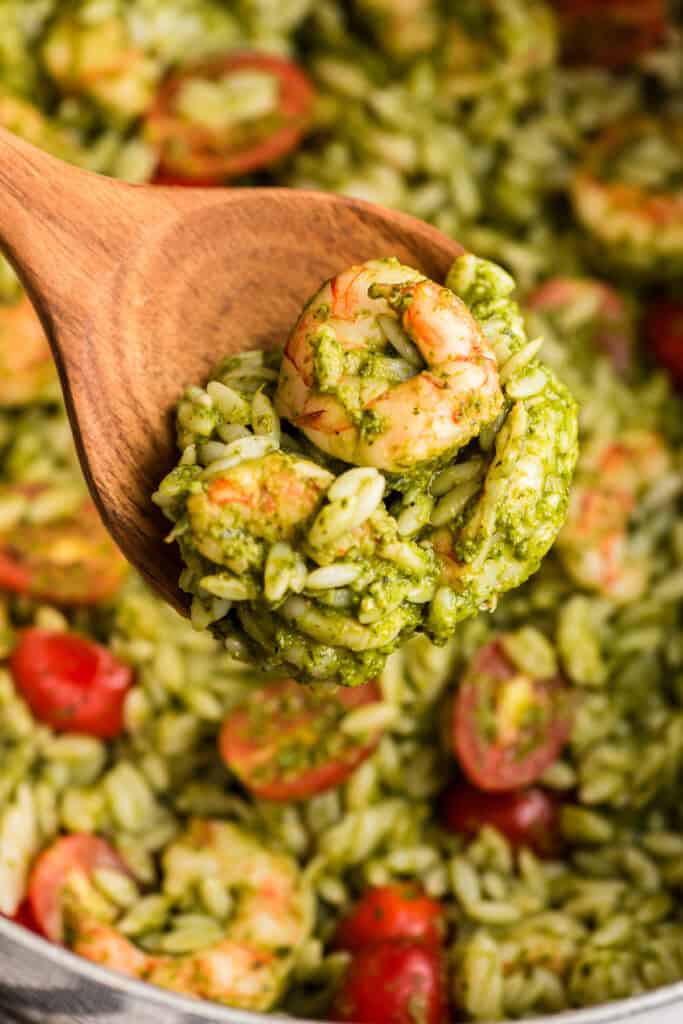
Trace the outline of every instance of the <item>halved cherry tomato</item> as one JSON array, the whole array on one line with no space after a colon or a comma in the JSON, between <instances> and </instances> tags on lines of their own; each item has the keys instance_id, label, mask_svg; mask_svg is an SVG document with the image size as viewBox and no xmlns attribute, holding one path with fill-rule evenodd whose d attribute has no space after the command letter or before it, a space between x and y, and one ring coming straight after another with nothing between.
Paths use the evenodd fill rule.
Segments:
<instances>
[{"instance_id":1,"label":"halved cherry tomato","mask_svg":"<svg viewBox=\"0 0 683 1024\"><path fill-rule=\"evenodd\" d=\"M571 309L576 303L591 302L594 312L589 324L591 342L597 350L604 353L618 372L623 373L630 369L635 342L635 320L625 300L617 290L601 281L591 278L557 276L547 280L528 296L525 305L528 310L551 314Z\"/></svg>"},{"instance_id":2,"label":"halved cherry tomato","mask_svg":"<svg viewBox=\"0 0 683 1024\"><path fill-rule=\"evenodd\" d=\"M502 793L486 793L464 782L451 785L444 793L441 800L441 816L445 826L451 832L475 838L484 826L490 826L505 836L513 848L527 847L542 857L552 857L558 853L561 845L560 828L560 801L557 796L537 787Z\"/></svg>"},{"instance_id":3,"label":"halved cherry tomato","mask_svg":"<svg viewBox=\"0 0 683 1024\"><path fill-rule=\"evenodd\" d=\"M355 950L384 940L395 939L410 939L430 945L438 945L441 941L444 929L443 909L440 903L432 899L419 887L412 883L397 883L369 888L351 911L339 924L334 939L335 946L348 950Z\"/></svg>"},{"instance_id":4,"label":"halved cherry tomato","mask_svg":"<svg viewBox=\"0 0 683 1024\"><path fill-rule=\"evenodd\" d=\"M37 934L41 934L41 932L32 910L29 900L25 899L20 905L15 913L12 917L8 918L11 922L21 926Z\"/></svg>"},{"instance_id":5,"label":"halved cherry tomato","mask_svg":"<svg viewBox=\"0 0 683 1024\"><path fill-rule=\"evenodd\" d=\"M646 314L644 327L647 344L659 363L669 371L676 384L683 385L683 300L660 298L651 305Z\"/></svg>"},{"instance_id":6,"label":"halved cherry tomato","mask_svg":"<svg viewBox=\"0 0 683 1024\"><path fill-rule=\"evenodd\" d=\"M567 687L560 676L544 679L534 678L519 671L508 657L500 640L496 639L480 649L465 672L456 695L452 723L452 740L454 751L464 772L476 787L489 791L513 790L534 782L557 757L570 732L573 720L572 705Z\"/></svg>"},{"instance_id":7,"label":"halved cherry tomato","mask_svg":"<svg viewBox=\"0 0 683 1024\"><path fill-rule=\"evenodd\" d=\"M121 585L128 570L128 565L106 531L92 502L87 498L76 513L46 524L21 522L5 533L0 533L0 588L62 605L93 605L111 598ZM4 495L15 493L30 499L36 498L47 489L44 484L15 484L1 488Z\"/></svg>"},{"instance_id":8,"label":"halved cherry tomato","mask_svg":"<svg viewBox=\"0 0 683 1024\"><path fill-rule=\"evenodd\" d=\"M63 941L63 893L70 880L77 875L90 879L95 870L108 869L130 874L125 863L107 842L94 836L85 834L75 834L58 839L39 856L29 875L28 898L33 916L42 934L52 941L58 943Z\"/></svg>"},{"instance_id":9,"label":"halved cherry tomato","mask_svg":"<svg viewBox=\"0 0 683 1024\"><path fill-rule=\"evenodd\" d=\"M146 137L159 151L159 173L167 183L193 185L218 185L230 179L269 165L297 146L310 121L314 98L313 88L303 71L291 61L274 55L254 52L239 52L183 69L170 76L160 90L146 120ZM189 122L176 112L175 105L180 91L190 79L221 80L230 73L245 70L264 72L277 79L279 90L277 113L262 117L238 132L225 132Z\"/></svg>"},{"instance_id":10,"label":"halved cherry tomato","mask_svg":"<svg viewBox=\"0 0 683 1024\"><path fill-rule=\"evenodd\" d=\"M276 801L298 800L340 785L374 750L380 738L379 733L362 741L343 732L339 726L348 710L380 700L379 688L375 680L356 688L340 688L332 694L320 695L290 679L282 679L253 690L244 702L232 710L223 724L219 740L219 748L224 762L253 794L264 799Z\"/></svg>"},{"instance_id":11,"label":"halved cherry tomato","mask_svg":"<svg viewBox=\"0 0 683 1024\"><path fill-rule=\"evenodd\" d=\"M627 65L659 44L666 34L668 20L666 0L553 0L559 16L563 54L570 63L615 67Z\"/></svg>"},{"instance_id":12,"label":"halved cherry tomato","mask_svg":"<svg viewBox=\"0 0 683 1024\"><path fill-rule=\"evenodd\" d=\"M126 695L133 682L133 672L128 666L118 661L107 649L73 633L53 632L31 627L21 632L16 646L10 658L10 668L17 686L36 717L57 731L78 732L104 738L112 738L123 730L123 707Z\"/></svg>"},{"instance_id":13,"label":"halved cherry tomato","mask_svg":"<svg viewBox=\"0 0 683 1024\"><path fill-rule=\"evenodd\" d=\"M363 947L354 954L332 1008L332 1020L360 1024L444 1024L448 1019L444 958L441 951L433 947L408 940L396 940Z\"/></svg>"}]
</instances>

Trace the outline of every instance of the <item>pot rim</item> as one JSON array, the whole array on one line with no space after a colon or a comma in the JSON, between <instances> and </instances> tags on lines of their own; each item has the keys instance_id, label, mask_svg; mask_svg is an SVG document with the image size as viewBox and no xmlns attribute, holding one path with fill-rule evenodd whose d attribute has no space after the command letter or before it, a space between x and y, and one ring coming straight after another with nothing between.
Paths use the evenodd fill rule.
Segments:
<instances>
[{"instance_id":1,"label":"pot rim","mask_svg":"<svg viewBox=\"0 0 683 1024\"><path fill-rule=\"evenodd\" d=\"M293 1018L277 1014L256 1013L222 1006L215 1003L179 995L131 978L89 961L9 921L0 919L0 937L5 937L14 945L23 947L27 954L50 961L63 970L110 990L155 1006L187 1015L189 1019L198 1019L198 1015L207 1012L206 1024L270 1024L274 1021L288 1021L292 1024ZM628 1021L637 1015L683 1003L683 981L662 987L641 995L579 1010L571 1010L549 1016L528 1018L526 1024L615 1024ZM325 1024L323 1022L300 1019L301 1024Z\"/></svg>"}]
</instances>

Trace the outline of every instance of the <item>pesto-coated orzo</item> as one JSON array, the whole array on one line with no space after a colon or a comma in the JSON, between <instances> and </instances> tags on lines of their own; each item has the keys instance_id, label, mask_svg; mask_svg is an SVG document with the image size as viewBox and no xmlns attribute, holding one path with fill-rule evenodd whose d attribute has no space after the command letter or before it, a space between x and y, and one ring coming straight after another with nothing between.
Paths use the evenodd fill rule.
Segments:
<instances>
[{"instance_id":1,"label":"pesto-coated orzo","mask_svg":"<svg viewBox=\"0 0 683 1024\"><path fill-rule=\"evenodd\" d=\"M0 262L0 914L120 971L176 991L240 1007L326 1020L510 1021L629 997L683 979L683 629L682 405L656 358L680 376L680 129L683 95L681 2L360 0L0 0L0 123L68 161L133 182L267 184L330 190L394 206L434 224L472 251L436 290L396 264L371 264L360 317L352 280L317 296L315 330L303 316L283 362L257 353L220 366L212 382L192 381L177 411L182 460L158 495L186 557L196 630L147 591L113 549L87 500L44 337L14 274ZM468 366L456 388L465 420L441 434L382 430L384 410L445 366L422 351L406 297L467 310ZM564 525L552 549L574 456L573 399L578 403L579 460ZM485 401L472 403L466 374L483 374ZM0 950L18 934L0 920Z\"/></svg>"},{"instance_id":2,"label":"pesto-coated orzo","mask_svg":"<svg viewBox=\"0 0 683 1024\"><path fill-rule=\"evenodd\" d=\"M417 631L445 643L461 620L495 606L499 597L535 572L565 519L570 482L577 457L576 404L554 373L535 359L541 340L528 340L520 311L509 295L515 284L502 267L465 254L455 262L443 287L393 258L370 260L334 276L306 305L280 357L252 350L223 362L205 388L191 386L179 403L176 420L181 463L163 480L154 499L174 523L169 540L177 539L185 565L179 584L192 595L192 622L210 627L236 657L292 674L300 681L358 685L380 672L388 654Z\"/></svg>"}]
</instances>

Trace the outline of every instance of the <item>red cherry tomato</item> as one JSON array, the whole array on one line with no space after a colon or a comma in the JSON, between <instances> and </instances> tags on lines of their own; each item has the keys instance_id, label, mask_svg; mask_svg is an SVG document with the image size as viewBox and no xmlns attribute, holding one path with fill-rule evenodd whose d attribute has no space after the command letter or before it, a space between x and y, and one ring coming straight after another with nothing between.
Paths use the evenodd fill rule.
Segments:
<instances>
[{"instance_id":1,"label":"red cherry tomato","mask_svg":"<svg viewBox=\"0 0 683 1024\"><path fill-rule=\"evenodd\" d=\"M93 605L111 598L119 589L128 571L128 566L106 531L92 502L87 498L76 513L47 524L21 522L6 533L0 533L0 588L66 606ZM6 485L0 490L3 495L18 494L30 500L38 497L46 489L43 484Z\"/></svg>"},{"instance_id":2,"label":"red cherry tomato","mask_svg":"<svg viewBox=\"0 0 683 1024\"><path fill-rule=\"evenodd\" d=\"M374 750L380 738L379 734L362 741L341 731L339 726L347 710L380 700L379 686L374 681L353 689L340 688L333 694L319 695L290 679L283 679L253 690L244 702L233 709L223 724L219 740L219 748L224 762L253 794L264 799L276 801L298 800L340 785Z\"/></svg>"},{"instance_id":3,"label":"red cherry tomato","mask_svg":"<svg viewBox=\"0 0 683 1024\"><path fill-rule=\"evenodd\" d=\"M41 932L32 910L29 900L25 899L20 905L15 914L9 918L12 922L40 935Z\"/></svg>"},{"instance_id":4,"label":"red cherry tomato","mask_svg":"<svg viewBox=\"0 0 683 1024\"><path fill-rule=\"evenodd\" d=\"M407 940L396 940L363 947L354 954L332 1008L332 1020L359 1024L444 1024L448 1020L445 973L445 966L441 952L433 947Z\"/></svg>"},{"instance_id":5,"label":"red cherry tomato","mask_svg":"<svg viewBox=\"0 0 683 1024\"><path fill-rule=\"evenodd\" d=\"M0 547L0 588L15 593L28 593L31 588L31 579L29 570L16 559L13 554L5 551Z\"/></svg>"},{"instance_id":6,"label":"red cherry tomato","mask_svg":"<svg viewBox=\"0 0 683 1024\"><path fill-rule=\"evenodd\" d=\"M652 304L646 314L644 327L646 340L655 357L670 373L677 385L683 385L683 300L661 298Z\"/></svg>"},{"instance_id":7,"label":"red cherry tomato","mask_svg":"<svg viewBox=\"0 0 683 1024\"><path fill-rule=\"evenodd\" d=\"M506 837L513 848L527 847L542 857L552 857L558 853L561 845L560 830L560 799L539 787L502 793L486 793L464 782L451 785L444 793L441 802L441 815L445 826L450 832L475 838L484 826L490 826Z\"/></svg>"},{"instance_id":8,"label":"red cherry tomato","mask_svg":"<svg viewBox=\"0 0 683 1024\"><path fill-rule=\"evenodd\" d=\"M558 13L563 53L569 63L616 67L630 64L638 57L656 47L666 35L668 20L666 0L553 0Z\"/></svg>"},{"instance_id":9,"label":"red cherry tomato","mask_svg":"<svg viewBox=\"0 0 683 1024\"><path fill-rule=\"evenodd\" d=\"M252 52L235 53L190 67L186 67L170 76L160 90L147 118L145 133L150 143L157 148L159 155L159 173L167 183L193 185L219 185L227 180L267 166L280 158L298 145L311 119L314 97L313 88L303 71L291 61L274 55ZM231 73L244 70L254 70L272 75L278 82L279 92L277 113L265 116L240 130L224 131L189 122L176 112L175 103L182 87L192 78L220 81Z\"/></svg>"},{"instance_id":10,"label":"red cherry tomato","mask_svg":"<svg viewBox=\"0 0 683 1024\"><path fill-rule=\"evenodd\" d=\"M10 658L10 667L17 686L37 718L57 731L79 732L102 738L113 738L123 730L123 706L126 694L133 682L133 671L116 659L107 649L73 633L52 632L32 627L20 633L17 645Z\"/></svg>"},{"instance_id":11,"label":"red cherry tomato","mask_svg":"<svg viewBox=\"0 0 683 1024\"><path fill-rule=\"evenodd\" d=\"M126 865L107 842L92 835L77 834L59 838L38 857L30 874L28 897L32 913L40 931L53 942L63 942L63 893L70 881L76 874L90 879L96 869L108 869L130 874Z\"/></svg>"},{"instance_id":12,"label":"red cherry tomato","mask_svg":"<svg viewBox=\"0 0 683 1024\"><path fill-rule=\"evenodd\" d=\"M354 950L385 940L398 939L410 939L438 947L442 939L444 927L442 907L419 887L410 883L371 887L346 917L340 922L335 935L335 945L341 949Z\"/></svg>"},{"instance_id":13,"label":"red cherry tomato","mask_svg":"<svg viewBox=\"0 0 683 1024\"><path fill-rule=\"evenodd\" d=\"M618 372L625 373L631 366L635 341L635 328L634 317L622 295L614 288L598 280L590 278L556 276L549 279L539 286L527 299L525 304L527 309L546 314L560 314L578 302L591 301L595 313L587 325L592 345L605 354Z\"/></svg>"},{"instance_id":14,"label":"red cherry tomato","mask_svg":"<svg viewBox=\"0 0 683 1024\"><path fill-rule=\"evenodd\" d=\"M571 730L573 715L568 690L560 675L547 679L534 678L518 671L506 654L498 638L481 648L468 667L457 691L452 721L452 742L455 753L464 772L475 786L486 791L514 790L536 781L557 757Z\"/></svg>"}]
</instances>

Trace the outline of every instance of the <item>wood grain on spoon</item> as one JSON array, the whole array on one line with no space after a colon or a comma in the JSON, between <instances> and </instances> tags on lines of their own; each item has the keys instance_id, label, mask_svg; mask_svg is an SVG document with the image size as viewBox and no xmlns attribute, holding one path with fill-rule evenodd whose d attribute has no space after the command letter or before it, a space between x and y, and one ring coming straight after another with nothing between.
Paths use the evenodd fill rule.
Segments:
<instances>
[{"instance_id":1,"label":"wood grain on spoon","mask_svg":"<svg viewBox=\"0 0 683 1024\"><path fill-rule=\"evenodd\" d=\"M0 129L0 243L21 277L42 319L57 363L84 474L107 527L129 560L169 603L184 611L188 602L178 588L179 561L175 548L162 542L168 526L149 498L176 459L171 411L187 383L202 383L222 356L257 347L267 349L283 344L305 301L324 279L356 262L392 254L440 282L462 247L431 227L408 216L343 197L283 189L179 189L128 185L68 166Z\"/></svg>"}]
</instances>

